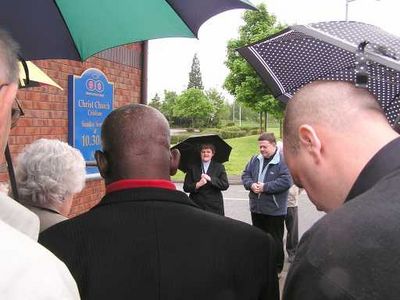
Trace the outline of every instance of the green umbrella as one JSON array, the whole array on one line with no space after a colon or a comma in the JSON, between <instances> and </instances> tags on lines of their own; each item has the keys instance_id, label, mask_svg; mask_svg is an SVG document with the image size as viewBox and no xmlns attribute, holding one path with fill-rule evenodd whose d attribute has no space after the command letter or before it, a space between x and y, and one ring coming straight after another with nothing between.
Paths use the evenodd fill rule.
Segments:
<instances>
[{"instance_id":1,"label":"green umbrella","mask_svg":"<svg viewBox=\"0 0 400 300\"><path fill-rule=\"evenodd\" d=\"M247 0L34 0L14 0L3 2L0 11L0 27L8 30L21 46L22 57L27 60L54 58L61 58L77 60L84 60L96 53L112 47L134 42L167 37L196 37L200 26L207 20L218 13L231 9L238 8L255 9Z\"/></svg>"}]
</instances>

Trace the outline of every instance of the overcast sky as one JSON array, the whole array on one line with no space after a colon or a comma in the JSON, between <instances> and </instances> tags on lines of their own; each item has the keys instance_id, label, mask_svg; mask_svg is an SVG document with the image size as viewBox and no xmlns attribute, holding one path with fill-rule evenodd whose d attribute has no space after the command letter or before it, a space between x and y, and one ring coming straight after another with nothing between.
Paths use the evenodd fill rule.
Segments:
<instances>
[{"instance_id":1,"label":"overcast sky","mask_svg":"<svg viewBox=\"0 0 400 300\"><path fill-rule=\"evenodd\" d=\"M196 52L199 57L203 83L206 89L215 88L222 92L229 100L233 99L222 88L224 80L228 73L228 69L224 65L227 41L238 36L238 29L242 22L241 16L244 10L232 10L216 16L204 23L199 32L199 39L173 38L154 40L149 42L148 96L149 102L157 92L162 98L165 90L171 90L179 93L186 89L193 56ZM253 4L265 3L268 11L276 16L279 22L287 24L305 24L313 22L339 20L345 20L346 0L252 0ZM374 24L390 32L400 36L400 0L351 0L348 4L348 19Z\"/></svg>"}]
</instances>

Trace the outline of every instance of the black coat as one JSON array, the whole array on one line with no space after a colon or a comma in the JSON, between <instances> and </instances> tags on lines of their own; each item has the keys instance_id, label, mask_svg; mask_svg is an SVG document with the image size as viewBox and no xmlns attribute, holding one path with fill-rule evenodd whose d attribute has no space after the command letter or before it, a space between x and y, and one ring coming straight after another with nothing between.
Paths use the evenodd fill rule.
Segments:
<instances>
[{"instance_id":1,"label":"black coat","mask_svg":"<svg viewBox=\"0 0 400 300\"><path fill-rule=\"evenodd\" d=\"M227 175L223 164L213 161L212 160L206 173L211 177L211 181L196 190L196 183L200 180L202 172L201 164L192 166L189 168L186 174L183 187L184 191L190 193L189 197L201 208L208 211L224 215L224 208L222 190L228 189L229 185Z\"/></svg>"},{"instance_id":2,"label":"black coat","mask_svg":"<svg viewBox=\"0 0 400 300\"><path fill-rule=\"evenodd\" d=\"M325 299L334 300L392 300L400 298L400 195L399 191L400 175L400 138L386 146L370 161L361 173L353 187L345 204L341 207L329 213L315 224L302 238L298 247L294 262L291 266L285 283L284 300L300 299L315 300Z\"/></svg>"},{"instance_id":3,"label":"black coat","mask_svg":"<svg viewBox=\"0 0 400 300\"><path fill-rule=\"evenodd\" d=\"M196 207L184 192L155 188L138 188L112 192L105 196L98 205L86 213L58 224L41 233L39 241L65 262L77 282L82 299L155 299L187 300L192 299L206 300L219 299L233 300L260 299L278 299L279 290L273 257L274 248L272 238L261 231L247 224L204 211Z\"/></svg>"}]
</instances>

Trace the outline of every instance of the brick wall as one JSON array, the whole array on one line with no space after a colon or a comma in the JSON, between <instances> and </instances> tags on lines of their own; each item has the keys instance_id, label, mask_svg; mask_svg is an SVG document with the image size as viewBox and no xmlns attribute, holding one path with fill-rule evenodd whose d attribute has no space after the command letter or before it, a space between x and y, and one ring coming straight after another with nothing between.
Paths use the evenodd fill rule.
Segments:
<instances>
[{"instance_id":1,"label":"brick wall","mask_svg":"<svg viewBox=\"0 0 400 300\"><path fill-rule=\"evenodd\" d=\"M105 51L83 62L64 60L45 60L34 62L65 90L60 90L54 87L43 85L39 87L23 89L19 91L17 96L21 103L25 113L11 133L9 140L10 150L14 158L21 152L24 146L40 138L58 139L68 142L68 75L79 75L88 68L97 68L105 74L109 82L114 82L114 109L129 103L139 103L141 94L141 58L142 44L138 43L115 48ZM104 187L103 180L88 180L85 189L74 197L74 202L71 212L72 217L89 209L99 201L104 193ZM0 181L7 181L7 174L3 173L0 177Z\"/></svg>"}]
</instances>

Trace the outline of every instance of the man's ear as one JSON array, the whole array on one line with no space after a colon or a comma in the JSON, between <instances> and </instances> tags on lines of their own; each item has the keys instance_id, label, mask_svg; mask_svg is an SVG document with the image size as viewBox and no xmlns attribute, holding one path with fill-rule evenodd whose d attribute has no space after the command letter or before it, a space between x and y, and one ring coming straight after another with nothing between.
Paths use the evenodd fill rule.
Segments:
<instances>
[{"instance_id":1,"label":"man's ear","mask_svg":"<svg viewBox=\"0 0 400 300\"><path fill-rule=\"evenodd\" d=\"M321 159L321 154L322 146L321 141L316 131L312 126L308 125L301 125L298 130L299 139L301 147L305 149L305 151L311 155L317 164Z\"/></svg>"},{"instance_id":2,"label":"man's ear","mask_svg":"<svg viewBox=\"0 0 400 300\"><path fill-rule=\"evenodd\" d=\"M170 150L170 176L172 176L176 174L178 169L181 155L178 149L174 149Z\"/></svg>"},{"instance_id":3,"label":"man's ear","mask_svg":"<svg viewBox=\"0 0 400 300\"><path fill-rule=\"evenodd\" d=\"M103 178L107 178L108 177L107 175L109 172L109 163L106 156L102 151L98 150L97 150L94 155L97 163L98 168L100 173Z\"/></svg>"}]
</instances>

